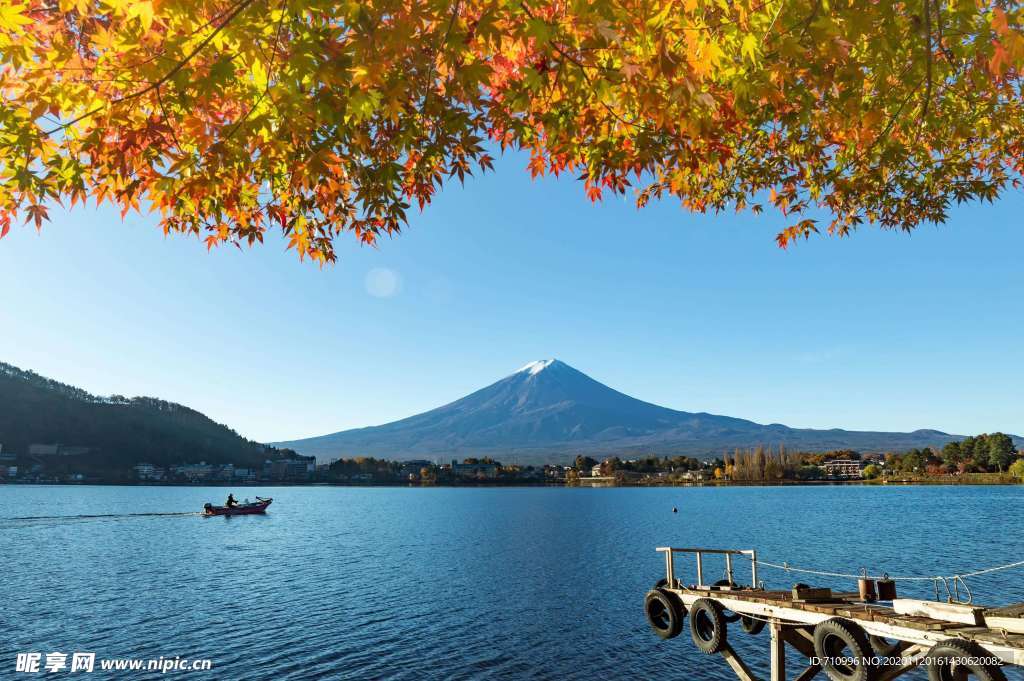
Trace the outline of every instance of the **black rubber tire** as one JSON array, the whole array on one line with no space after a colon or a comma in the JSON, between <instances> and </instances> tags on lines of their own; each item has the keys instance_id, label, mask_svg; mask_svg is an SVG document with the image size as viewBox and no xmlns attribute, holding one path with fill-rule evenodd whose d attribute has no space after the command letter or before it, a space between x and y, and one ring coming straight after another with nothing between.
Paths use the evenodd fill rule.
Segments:
<instances>
[{"instance_id":1,"label":"black rubber tire","mask_svg":"<svg viewBox=\"0 0 1024 681\"><path fill-rule=\"evenodd\" d=\"M654 589L663 590L670 599L674 600L682 616L685 617L687 613L685 605L677 595L668 591L664 591L667 587L668 581L664 578L657 580ZM676 588L679 588L679 580L676 580Z\"/></svg>"},{"instance_id":2,"label":"black rubber tire","mask_svg":"<svg viewBox=\"0 0 1024 681\"><path fill-rule=\"evenodd\" d=\"M756 618L744 615L740 615L740 625L744 632L750 635L758 635L765 627L766 623L764 619Z\"/></svg>"},{"instance_id":3,"label":"black rubber tire","mask_svg":"<svg viewBox=\"0 0 1024 681\"><path fill-rule=\"evenodd\" d=\"M708 599L698 599L690 607L690 626L691 636L697 648L707 655L720 653L725 647L727 643L727 626L721 605L715 601Z\"/></svg>"},{"instance_id":4,"label":"black rubber tire","mask_svg":"<svg viewBox=\"0 0 1024 681\"><path fill-rule=\"evenodd\" d=\"M832 681L874 681L878 675L878 669L870 664L873 652L866 634L860 626L848 620L835 618L820 623L814 627L813 638L815 656L822 660L822 668ZM843 660L849 661L844 665Z\"/></svg>"},{"instance_id":5,"label":"black rubber tire","mask_svg":"<svg viewBox=\"0 0 1024 681\"><path fill-rule=\"evenodd\" d=\"M729 614L722 614L727 623L734 623L741 620L741 616L730 611L725 611ZM737 585L733 582L723 579L715 582L711 587L721 587L725 586L733 588L736 588Z\"/></svg>"},{"instance_id":6,"label":"black rubber tire","mask_svg":"<svg viewBox=\"0 0 1024 681\"><path fill-rule=\"evenodd\" d=\"M928 670L928 677L930 681L959 681L963 679L977 679L981 681L1006 681L1006 676L998 665L983 664L980 659L994 657L978 644L960 639L949 639L936 644L928 652L926 657L933 658L927 666ZM974 664L958 665L954 668L951 664L935 664L935 658L956 658L961 659L974 658Z\"/></svg>"},{"instance_id":7,"label":"black rubber tire","mask_svg":"<svg viewBox=\"0 0 1024 681\"><path fill-rule=\"evenodd\" d=\"M883 637L875 636L869 636L868 640L877 657L888 657L898 655L904 647L902 642L897 640L891 641Z\"/></svg>"},{"instance_id":8,"label":"black rubber tire","mask_svg":"<svg viewBox=\"0 0 1024 681\"><path fill-rule=\"evenodd\" d=\"M655 634L666 640L678 636L681 632L685 611L677 597L661 589L655 589L648 592L645 597L644 606L645 617Z\"/></svg>"}]
</instances>

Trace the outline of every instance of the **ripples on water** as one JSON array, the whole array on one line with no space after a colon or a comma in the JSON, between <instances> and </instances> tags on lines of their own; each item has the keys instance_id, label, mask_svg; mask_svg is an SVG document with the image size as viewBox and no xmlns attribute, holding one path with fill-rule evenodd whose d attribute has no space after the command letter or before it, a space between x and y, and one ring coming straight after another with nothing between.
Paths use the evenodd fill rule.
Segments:
<instances>
[{"instance_id":1,"label":"ripples on water","mask_svg":"<svg viewBox=\"0 0 1024 681\"><path fill-rule=\"evenodd\" d=\"M275 497L268 516L204 517L192 511L227 495L224 488L0 486L0 550L5 574L0 582L0 678L13 674L15 652L94 651L98 658L210 657L214 671L178 675L224 679L384 678L409 679L734 679L721 661L698 654L687 633L666 643L651 635L642 615L642 595L662 575L663 560L653 547L666 544L758 549L765 560L851 573L863 566L895 574L949 574L1023 559L1022 520L1017 512L1024 490L1017 487L545 489L258 488L238 495ZM977 602L999 604L1024 601L1024 569L971 579ZM768 633L752 639L733 627L730 640L755 670L766 671ZM765 570L762 576L772 588L809 580ZM926 587L901 587L901 595L926 596ZM676 573L691 581L692 565L681 560ZM853 588L843 581L811 580L815 585ZM706 575L718 578L713 562ZM925 679L923 671L903 678Z\"/></svg>"}]
</instances>

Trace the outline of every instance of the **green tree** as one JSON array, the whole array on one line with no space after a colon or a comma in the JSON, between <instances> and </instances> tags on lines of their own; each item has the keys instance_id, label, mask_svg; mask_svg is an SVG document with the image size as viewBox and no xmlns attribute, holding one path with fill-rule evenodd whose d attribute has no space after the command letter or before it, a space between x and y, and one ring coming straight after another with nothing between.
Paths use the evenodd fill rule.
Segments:
<instances>
[{"instance_id":1,"label":"green tree","mask_svg":"<svg viewBox=\"0 0 1024 681\"><path fill-rule=\"evenodd\" d=\"M972 437L967 437L959 444L961 452L962 461L974 461L976 457L975 447L976 443L976 438Z\"/></svg>"},{"instance_id":2,"label":"green tree","mask_svg":"<svg viewBox=\"0 0 1024 681\"><path fill-rule=\"evenodd\" d=\"M942 462L948 466L958 466L963 459L963 454L959 443L954 441L946 444L942 451Z\"/></svg>"},{"instance_id":3,"label":"green tree","mask_svg":"<svg viewBox=\"0 0 1024 681\"><path fill-rule=\"evenodd\" d=\"M878 465L874 464L869 464L863 471L863 477L866 479L873 479L878 478L881 474L882 470Z\"/></svg>"},{"instance_id":4,"label":"green tree","mask_svg":"<svg viewBox=\"0 0 1024 681\"><path fill-rule=\"evenodd\" d=\"M905 453L902 459L901 466L902 470L906 472L914 472L922 468L925 460L924 457L919 449L914 449Z\"/></svg>"},{"instance_id":5,"label":"green tree","mask_svg":"<svg viewBox=\"0 0 1024 681\"><path fill-rule=\"evenodd\" d=\"M1013 476L1019 479L1024 479L1024 458L1019 458L1015 460L1009 468L1009 473Z\"/></svg>"},{"instance_id":6,"label":"green tree","mask_svg":"<svg viewBox=\"0 0 1024 681\"><path fill-rule=\"evenodd\" d=\"M988 436L988 464L995 467L1001 472L1011 463L1016 453L1016 449L1011 438L1005 434L997 432Z\"/></svg>"},{"instance_id":7,"label":"green tree","mask_svg":"<svg viewBox=\"0 0 1024 681\"><path fill-rule=\"evenodd\" d=\"M821 470L818 466L812 465L805 465L799 467L796 471L796 478L802 480L815 480L821 478Z\"/></svg>"}]
</instances>

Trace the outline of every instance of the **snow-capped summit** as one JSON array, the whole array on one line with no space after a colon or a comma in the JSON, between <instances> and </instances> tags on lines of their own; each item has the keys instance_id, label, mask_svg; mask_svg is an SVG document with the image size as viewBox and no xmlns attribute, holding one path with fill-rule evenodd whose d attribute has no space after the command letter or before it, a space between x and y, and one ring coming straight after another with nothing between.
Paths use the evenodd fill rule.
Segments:
<instances>
[{"instance_id":1,"label":"snow-capped summit","mask_svg":"<svg viewBox=\"0 0 1024 681\"><path fill-rule=\"evenodd\" d=\"M548 359L544 360L532 361L514 373L526 373L530 375L536 375L556 362L556 359Z\"/></svg>"}]
</instances>

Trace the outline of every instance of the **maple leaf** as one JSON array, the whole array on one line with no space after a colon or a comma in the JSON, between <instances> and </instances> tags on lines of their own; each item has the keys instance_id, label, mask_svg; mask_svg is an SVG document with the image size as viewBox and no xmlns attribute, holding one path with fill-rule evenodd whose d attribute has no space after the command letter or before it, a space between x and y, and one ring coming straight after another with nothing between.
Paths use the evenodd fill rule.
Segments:
<instances>
[{"instance_id":1,"label":"maple leaf","mask_svg":"<svg viewBox=\"0 0 1024 681\"><path fill-rule=\"evenodd\" d=\"M41 230L43 221L48 219L48 213L46 207L42 205L36 204L27 207L25 211L27 215L25 222L33 221L37 230ZM9 224L4 224L4 234L6 234Z\"/></svg>"},{"instance_id":2,"label":"maple leaf","mask_svg":"<svg viewBox=\"0 0 1024 681\"><path fill-rule=\"evenodd\" d=\"M142 0L133 3L129 8L127 14L128 16L137 18L143 30L148 32L152 26L154 18L154 10L152 0Z\"/></svg>"},{"instance_id":3,"label":"maple leaf","mask_svg":"<svg viewBox=\"0 0 1024 681\"><path fill-rule=\"evenodd\" d=\"M637 75L642 72L642 68L639 65L632 62L625 62L622 66L620 70L627 78L631 78Z\"/></svg>"},{"instance_id":4,"label":"maple leaf","mask_svg":"<svg viewBox=\"0 0 1024 681\"><path fill-rule=\"evenodd\" d=\"M6 4L0 4L0 29L3 29L15 32L22 32L21 27L29 25L34 22L30 17L26 16L27 6L23 4Z\"/></svg>"}]
</instances>

